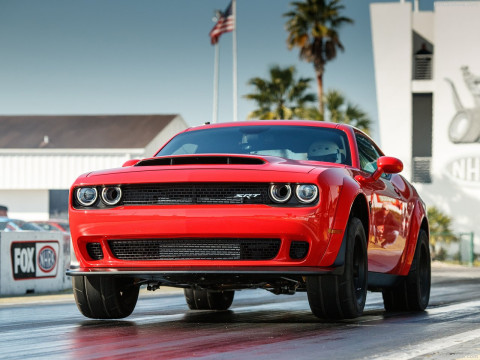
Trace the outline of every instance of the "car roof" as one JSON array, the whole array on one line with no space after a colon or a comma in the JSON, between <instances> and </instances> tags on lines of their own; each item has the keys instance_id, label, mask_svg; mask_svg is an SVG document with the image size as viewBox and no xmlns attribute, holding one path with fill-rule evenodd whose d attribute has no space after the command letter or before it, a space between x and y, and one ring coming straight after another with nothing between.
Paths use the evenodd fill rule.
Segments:
<instances>
[{"instance_id":1,"label":"car roof","mask_svg":"<svg viewBox=\"0 0 480 360\"><path fill-rule=\"evenodd\" d=\"M274 126L307 126L329 128L337 128L348 127L352 128L352 126L344 124L335 123L322 121L308 120L251 120L247 121L229 122L221 123L217 123L213 124L207 123L204 125L188 128L184 131L191 131L204 129L225 127L246 126L267 126L265 125Z\"/></svg>"}]
</instances>

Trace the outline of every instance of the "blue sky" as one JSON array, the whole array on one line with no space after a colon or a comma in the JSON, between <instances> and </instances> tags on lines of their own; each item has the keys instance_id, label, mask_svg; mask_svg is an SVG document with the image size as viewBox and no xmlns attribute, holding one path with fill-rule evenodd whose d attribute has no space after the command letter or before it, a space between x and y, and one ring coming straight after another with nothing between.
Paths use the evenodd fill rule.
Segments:
<instances>
[{"instance_id":1,"label":"blue sky","mask_svg":"<svg viewBox=\"0 0 480 360\"><path fill-rule=\"evenodd\" d=\"M189 125L198 125L212 118L213 71L214 49L210 44L208 34L213 25L212 18L215 9L225 9L230 0L0 0L0 114L123 114L180 113ZM244 120L255 104L241 97L252 90L247 84L248 79L257 76L266 77L269 66L276 64L283 66L296 65L299 77L314 77L312 65L299 60L297 50L289 51L286 46L285 18L281 16L290 9L290 0L237 0L238 38L238 68L239 120ZM326 66L325 89L340 89L352 102L361 106L373 119L377 119L373 62L370 27L369 0L343 0L346 7L345 15L353 18L356 24L344 26L340 34L346 50ZM232 34L227 32L220 39L220 94L219 122L232 121ZM421 0L421 9L431 10L433 0Z\"/></svg>"}]
</instances>

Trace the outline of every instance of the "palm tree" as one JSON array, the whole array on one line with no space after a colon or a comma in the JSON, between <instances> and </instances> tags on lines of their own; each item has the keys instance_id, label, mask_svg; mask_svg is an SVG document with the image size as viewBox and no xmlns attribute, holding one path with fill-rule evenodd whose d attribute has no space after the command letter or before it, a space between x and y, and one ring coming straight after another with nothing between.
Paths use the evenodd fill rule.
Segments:
<instances>
[{"instance_id":1,"label":"palm tree","mask_svg":"<svg viewBox=\"0 0 480 360\"><path fill-rule=\"evenodd\" d=\"M429 220L430 240L430 244L432 251L432 253L437 260L445 260L446 252L442 245L443 244L448 244L454 242L458 242L459 238L456 236L452 230L453 219L438 208L434 206L427 208L427 216Z\"/></svg>"},{"instance_id":2,"label":"palm tree","mask_svg":"<svg viewBox=\"0 0 480 360\"><path fill-rule=\"evenodd\" d=\"M258 77L252 78L247 83L255 87L254 92L243 97L253 100L257 103L258 108L248 115L248 119L257 118L262 120L271 119L287 119L298 118L300 113L308 104L316 101L316 96L312 93L304 93L309 88L310 78L301 78L297 81L294 76L296 71L294 66L282 68L277 65L271 67L269 71L270 79L265 79Z\"/></svg>"},{"instance_id":3,"label":"palm tree","mask_svg":"<svg viewBox=\"0 0 480 360\"><path fill-rule=\"evenodd\" d=\"M438 208L433 206L427 208L427 216L429 220L430 238L430 243L433 247L439 242L447 243L456 242L458 241L458 237L454 234L451 228L452 226L453 219Z\"/></svg>"},{"instance_id":4,"label":"palm tree","mask_svg":"<svg viewBox=\"0 0 480 360\"><path fill-rule=\"evenodd\" d=\"M370 132L371 121L367 114L358 106L347 101L345 97L340 91L334 90L329 90L324 97L324 101L327 112L323 115L319 112L317 108L304 109L303 118L313 120L325 120L338 123L343 123L351 125L367 133Z\"/></svg>"},{"instance_id":5,"label":"palm tree","mask_svg":"<svg viewBox=\"0 0 480 360\"><path fill-rule=\"evenodd\" d=\"M325 64L336 57L337 53L337 49L345 50L339 38L338 31L341 26L346 23L353 23L353 19L340 15L345 6L341 5L341 0L306 0L303 2L298 1L290 3L295 9L283 15L288 18L286 25L286 29L288 33L287 44L289 49L296 47L300 48L300 59L313 63L317 81L320 114L324 115L323 88L323 75L325 71Z\"/></svg>"}]
</instances>

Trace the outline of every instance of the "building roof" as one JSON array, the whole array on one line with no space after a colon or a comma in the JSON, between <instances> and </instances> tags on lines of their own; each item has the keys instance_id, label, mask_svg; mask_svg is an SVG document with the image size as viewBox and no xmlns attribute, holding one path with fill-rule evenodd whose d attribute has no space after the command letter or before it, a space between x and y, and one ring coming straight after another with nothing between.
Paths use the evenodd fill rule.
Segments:
<instances>
[{"instance_id":1,"label":"building roof","mask_svg":"<svg viewBox=\"0 0 480 360\"><path fill-rule=\"evenodd\" d=\"M153 140L177 115L87 115L63 116L59 115L51 116L0 116L0 149L35 149L44 148L59 149L122 148L143 148Z\"/></svg>"}]
</instances>

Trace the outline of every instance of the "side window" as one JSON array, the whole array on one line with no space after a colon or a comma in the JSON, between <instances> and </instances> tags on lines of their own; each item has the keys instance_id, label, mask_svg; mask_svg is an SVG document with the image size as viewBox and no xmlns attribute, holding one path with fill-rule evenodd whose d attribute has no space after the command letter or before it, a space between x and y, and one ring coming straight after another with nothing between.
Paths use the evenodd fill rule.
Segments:
<instances>
[{"instance_id":1,"label":"side window","mask_svg":"<svg viewBox=\"0 0 480 360\"><path fill-rule=\"evenodd\" d=\"M362 170L372 173L376 170L377 166L377 160L380 156L380 155L374 145L366 138L360 134L356 134L356 139L359 153L360 165Z\"/></svg>"}]
</instances>

